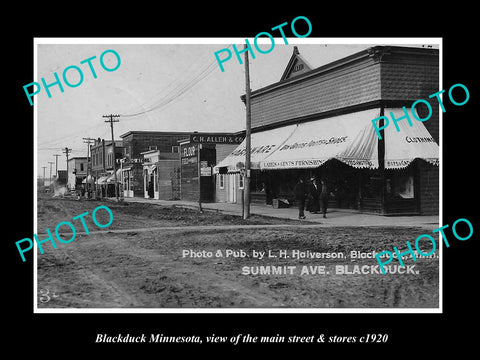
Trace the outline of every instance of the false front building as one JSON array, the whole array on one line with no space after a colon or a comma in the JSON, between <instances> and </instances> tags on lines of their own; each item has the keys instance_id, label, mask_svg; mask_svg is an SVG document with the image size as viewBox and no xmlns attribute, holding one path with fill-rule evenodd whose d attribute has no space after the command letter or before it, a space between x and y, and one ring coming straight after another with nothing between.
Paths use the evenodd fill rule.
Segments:
<instances>
[{"instance_id":1,"label":"false front building","mask_svg":"<svg viewBox=\"0 0 480 360\"><path fill-rule=\"evenodd\" d=\"M439 202L439 105L428 96L439 91L439 51L434 49L392 46L374 46L347 57L314 69L300 54L296 46L279 82L251 92L251 200L269 204L279 198L294 202L293 188L299 177L309 180L313 177L325 180L329 194L329 207L353 209L363 212L389 215L398 214L438 214ZM245 142L215 167L217 199L231 201L235 198L228 194L238 191L238 187L243 184L243 176L238 165L245 163ZM371 121L383 115L399 119L405 116L406 110L413 123L410 127L406 119L399 121L400 132L396 131L392 120L380 140ZM418 99L431 100L432 113L430 119L424 122L417 121L414 116L424 119L429 110L424 103L416 107L417 114L412 114L410 107Z\"/></svg>"},{"instance_id":2,"label":"false front building","mask_svg":"<svg viewBox=\"0 0 480 360\"><path fill-rule=\"evenodd\" d=\"M124 157L118 167L122 171L123 193L124 197L138 197L157 198L169 200L178 198L179 194L177 183L179 182L178 169L175 159L179 162L179 148L178 141L187 138L190 133L181 132L155 131L129 131L119 136L121 137L124 145ZM160 189L158 186L162 184L166 187L170 185L171 191L166 191L166 188Z\"/></svg>"}]
</instances>

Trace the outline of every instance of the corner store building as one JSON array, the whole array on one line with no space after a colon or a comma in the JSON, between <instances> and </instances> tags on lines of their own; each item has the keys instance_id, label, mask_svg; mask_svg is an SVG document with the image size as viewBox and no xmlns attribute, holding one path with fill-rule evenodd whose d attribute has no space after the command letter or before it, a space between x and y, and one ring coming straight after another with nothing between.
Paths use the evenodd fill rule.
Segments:
<instances>
[{"instance_id":1,"label":"corner store building","mask_svg":"<svg viewBox=\"0 0 480 360\"><path fill-rule=\"evenodd\" d=\"M397 214L438 214L439 200L439 107L435 99L429 99L429 95L439 91L439 52L435 49L401 47L396 46L375 46L315 69L302 57L296 46L280 81L251 93L252 149L251 200L270 204L273 198L286 198L293 201L292 189L300 175L307 179L313 176L326 179L331 196L329 207L356 209L362 212L390 215ZM217 174L216 187L217 199L233 199L226 193L241 190L235 185L243 183L238 164L245 161L245 144L243 143L215 167L218 173L227 168L228 174ZM413 125L409 126L406 120L399 121L400 132L396 131L392 120L384 132L382 140L378 139L371 120L383 115L398 119L405 115L403 106L408 109ZM433 111L432 116L425 122L416 121L410 110L411 103L419 99L429 100ZM423 104L416 107L419 118L425 118L429 111Z\"/></svg>"}]
</instances>

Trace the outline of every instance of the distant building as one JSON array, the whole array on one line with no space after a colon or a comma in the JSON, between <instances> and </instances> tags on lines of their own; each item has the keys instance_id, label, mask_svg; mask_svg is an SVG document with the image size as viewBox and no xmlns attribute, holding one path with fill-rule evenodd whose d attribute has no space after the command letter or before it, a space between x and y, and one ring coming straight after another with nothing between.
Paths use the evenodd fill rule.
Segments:
<instances>
[{"instance_id":1,"label":"distant building","mask_svg":"<svg viewBox=\"0 0 480 360\"><path fill-rule=\"evenodd\" d=\"M142 164L143 168L144 190L144 197L148 198L168 200L179 199L179 185L180 187L178 176L174 176L180 171L180 161L177 153L161 153L160 150L152 150L142 153L144 159ZM126 188L128 188L128 179L125 179Z\"/></svg>"},{"instance_id":2,"label":"distant building","mask_svg":"<svg viewBox=\"0 0 480 360\"><path fill-rule=\"evenodd\" d=\"M114 196L115 192L113 171L114 167L114 161L116 161L117 177L117 183L121 183L120 159L122 159L124 155L124 151L123 142L120 140L115 140L115 157L113 154L113 150L112 141L98 138L90 148L91 158L91 174L95 181L95 185L98 195L103 196Z\"/></svg>"},{"instance_id":3,"label":"distant building","mask_svg":"<svg viewBox=\"0 0 480 360\"><path fill-rule=\"evenodd\" d=\"M119 136L122 138L124 149L124 155L119 167L122 171L124 197L145 197L144 165L144 155L150 151L159 151L158 159L168 157L179 158L179 146L178 141L189 137L190 132L170 132L148 131L130 131ZM177 181L175 172L172 167L172 173L167 175L171 177L172 181ZM166 174L162 173L162 177L165 181ZM147 176L151 176L148 172L147 168Z\"/></svg>"},{"instance_id":4,"label":"distant building","mask_svg":"<svg viewBox=\"0 0 480 360\"><path fill-rule=\"evenodd\" d=\"M242 141L245 136L240 133L235 134L196 132L130 131L120 136L123 142L124 150L124 157L120 162L120 167L122 171L123 195L127 197L144 197L162 199L177 199L198 201L199 178L201 178L201 188L202 201L215 201L215 186L212 168L219 159L216 155L216 145L221 148L220 154L224 156L229 153L224 149L232 149ZM197 161L196 150L200 143L200 167Z\"/></svg>"},{"instance_id":5,"label":"distant building","mask_svg":"<svg viewBox=\"0 0 480 360\"><path fill-rule=\"evenodd\" d=\"M59 186L63 186L67 184L67 170L57 170L57 173L58 175L56 179L56 184Z\"/></svg>"},{"instance_id":6,"label":"distant building","mask_svg":"<svg viewBox=\"0 0 480 360\"><path fill-rule=\"evenodd\" d=\"M78 188L81 186L82 182L87 176L87 169L88 157L74 157L68 159L67 188L73 190Z\"/></svg>"}]
</instances>

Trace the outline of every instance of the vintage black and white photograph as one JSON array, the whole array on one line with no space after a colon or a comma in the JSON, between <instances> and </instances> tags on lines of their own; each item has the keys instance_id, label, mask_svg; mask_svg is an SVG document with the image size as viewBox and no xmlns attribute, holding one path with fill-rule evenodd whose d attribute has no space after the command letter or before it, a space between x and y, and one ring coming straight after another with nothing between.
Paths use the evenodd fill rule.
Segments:
<instances>
[{"instance_id":1,"label":"vintage black and white photograph","mask_svg":"<svg viewBox=\"0 0 480 360\"><path fill-rule=\"evenodd\" d=\"M463 105L469 90L457 84L442 85L442 41L438 38L289 38L263 36L246 43L244 38L164 39L94 39L47 38L35 40L35 80L25 88L25 107L34 102L36 191L35 220L36 240L17 243L21 258L33 251L35 312L89 311L190 312L440 312L442 307L442 240L440 236L442 116L445 102ZM468 226L458 223L458 236L464 236Z\"/></svg>"}]
</instances>

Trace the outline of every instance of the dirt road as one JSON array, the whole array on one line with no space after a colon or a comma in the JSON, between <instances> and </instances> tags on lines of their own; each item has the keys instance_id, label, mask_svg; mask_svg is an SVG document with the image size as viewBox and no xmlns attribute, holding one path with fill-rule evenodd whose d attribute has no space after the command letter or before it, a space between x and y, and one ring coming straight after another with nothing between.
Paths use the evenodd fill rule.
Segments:
<instances>
[{"instance_id":1,"label":"dirt road","mask_svg":"<svg viewBox=\"0 0 480 360\"><path fill-rule=\"evenodd\" d=\"M301 222L259 217L254 217L246 223L238 217L213 213L200 214L194 210L169 208L145 204L126 204L107 203L114 216L113 225L101 232L88 218L86 224L92 231L89 235L79 234L70 244L59 244L57 249L45 248L45 254L38 254L38 308L45 308L346 308L438 307L438 258L405 259L406 268L391 268L404 273L380 274L375 267L377 263L371 251L381 252L394 246L405 246L405 240L413 239L425 231L418 228L326 228L303 226ZM72 217L93 209L102 203L95 201L76 201L72 199L55 199L42 194L38 201L38 232L47 227L53 229L60 221L71 221ZM358 258L358 251L366 257Z\"/></svg>"}]
</instances>

